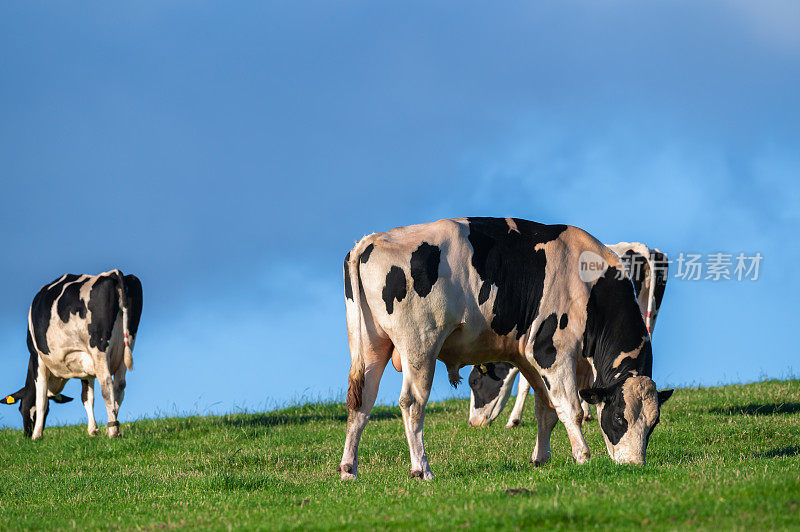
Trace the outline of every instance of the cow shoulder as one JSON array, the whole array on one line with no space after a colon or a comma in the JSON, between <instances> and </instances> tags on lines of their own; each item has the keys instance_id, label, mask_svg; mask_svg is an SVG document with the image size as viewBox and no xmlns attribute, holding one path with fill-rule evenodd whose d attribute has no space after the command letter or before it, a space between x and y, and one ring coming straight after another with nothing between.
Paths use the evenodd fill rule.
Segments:
<instances>
[{"instance_id":1,"label":"cow shoulder","mask_svg":"<svg viewBox=\"0 0 800 532\"><path fill-rule=\"evenodd\" d=\"M543 245L559 238L568 226L564 225L547 225L516 218L467 218L468 230L468 240L473 249L471 263L481 281L478 297L478 304L487 303L492 285L497 289L492 308L493 316L490 328L499 335L507 335L516 329L516 337L521 338L530 328L538 314L544 290L547 255Z\"/></svg>"}]
</instances>

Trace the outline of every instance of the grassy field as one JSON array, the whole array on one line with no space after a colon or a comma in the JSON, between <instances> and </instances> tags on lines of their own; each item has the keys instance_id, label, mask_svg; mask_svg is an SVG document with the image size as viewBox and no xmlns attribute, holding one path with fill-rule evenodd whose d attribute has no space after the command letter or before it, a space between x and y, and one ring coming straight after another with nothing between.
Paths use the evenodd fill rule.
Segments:
<instances>
[{"instance_id":1,"label":"grassy field","mask_svg":"<svg viewBox=\"0 0 800 532\"><path fill-rule=\"evenodd\" d=\"M345 411L342 404L310 404L268 413L146 420L123 424L123 439L89 438L82 426L50 427L41 442L24 441L20 431L0 430L0 529L102 528L147 529L182 528L393 528L397 529L512 528L722 528L733 529L800 528L800 380L678 390L662 412L662 421L651 440L646 467L616 466L608 458L596 420L584 429L594 457L584 467L573 464L562 424L554 430L553 462L537 470L528 463L536 435L532 407L526 412L520 429L506 430L501 421L486 429L471 429L466 426L467 401L453 400L429 405L426 427L427 448L436 479L429 482L407 479L409 460L398 407L377 408L362 440L358 481L341 482L334 470L342 451Z\"/></svg>"}]
</instances>

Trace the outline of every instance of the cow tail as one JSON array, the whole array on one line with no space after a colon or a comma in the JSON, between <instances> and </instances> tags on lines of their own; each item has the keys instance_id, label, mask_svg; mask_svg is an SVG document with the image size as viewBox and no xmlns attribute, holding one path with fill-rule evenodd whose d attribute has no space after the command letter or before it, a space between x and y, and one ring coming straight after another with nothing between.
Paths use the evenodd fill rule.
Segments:
<instances>
[{"instance_id":1,"label":"cow tail","mask_svg":"<svg viewBox=\"0 0 800 532\"><path fill-rule=\"evenodd\" d=\"M362 404L362 394L365 377L365 369L364 352L362 338L362 329L363 319L361 301L361 287L359 267L361 242L353 248L346 265L348 269L353 298L353 307L356 313L353 327L351 331L351 366L348 379L349 383L347 398L347 405L350 410L358 410Z\"/></svg>"},{"instance_id":2,"label":"cow tail","mask_svg":"<svg viewBox=\"0 0 800 532\"><path fill-rule=\"evenodd\" d=\"M132 370L133 368L132 351L130 345L130 338L128 324L128 306L127 297L124 280L124 276L120 270L116 270L119 280L119 288L120 304L122 315L123 341L124 343L123 357L125 365L128 370Z\"/></svg>"},{"instance_id":3,"label":"cow tail","mask_svg":"<svg viewBox=\"0 0 800 532\"><path fill-rule=\"evenodd\" d=\"M655 323L655 317L660 307L666 285L668 273L668 263L664 254L659 249L651 249L650 254L651 282L648 306L647 325L649 333L652 336Z\"/></svg>"},{"instance_id":4,"label":"cow tail","mask_svg":"<svg viewBox=\"0 0 800 532\"><path fill-rule=\"evenodd\" d=\"M646 327L649 334L652 335L653 324L652 323L652 318L654 307L656 283L657 278L653 250L648 249L647 260L647 266L649 270L649 275L647 276L648 286L648 299L647 312L645 322Z\"/></svg>"}]
</instances>

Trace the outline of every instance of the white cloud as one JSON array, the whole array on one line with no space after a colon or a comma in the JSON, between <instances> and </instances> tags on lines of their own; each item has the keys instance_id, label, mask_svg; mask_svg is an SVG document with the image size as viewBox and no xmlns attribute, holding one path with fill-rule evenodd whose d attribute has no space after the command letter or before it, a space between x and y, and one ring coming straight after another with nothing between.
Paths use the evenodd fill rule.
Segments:
<instances>
[{"instance_id":1,"label":"white cloud","mask_svg":"<svg viewBox=\"0 0 800 532\"><path fill-rule=\"evenodd\" d=\"M721 0L722 5L732 7L741 18L743 23L752 33L756 37L766 44L782 51L796 53L800 53L800 3L796 0Z\"/></svg>"}]
</instances>

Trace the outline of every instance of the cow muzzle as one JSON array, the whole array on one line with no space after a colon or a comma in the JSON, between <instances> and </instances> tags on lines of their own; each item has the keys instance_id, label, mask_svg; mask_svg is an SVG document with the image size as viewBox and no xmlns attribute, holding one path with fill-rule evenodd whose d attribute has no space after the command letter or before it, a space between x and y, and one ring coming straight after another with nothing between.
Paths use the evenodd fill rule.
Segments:
<instances>
[{"instance_id":1,"label":"cow muzzle","mask_svg":"<svg viewBox=\"0 0 800 532\"><path fill-rule=\"evenodd\" d=\"M616 449L610 448L609 452L613 461L618 464L623 465L636 465L640 466L645 465L646 462L644 453L640 452L632 451L625 449Z\"/></svg>"}]
</instances>

